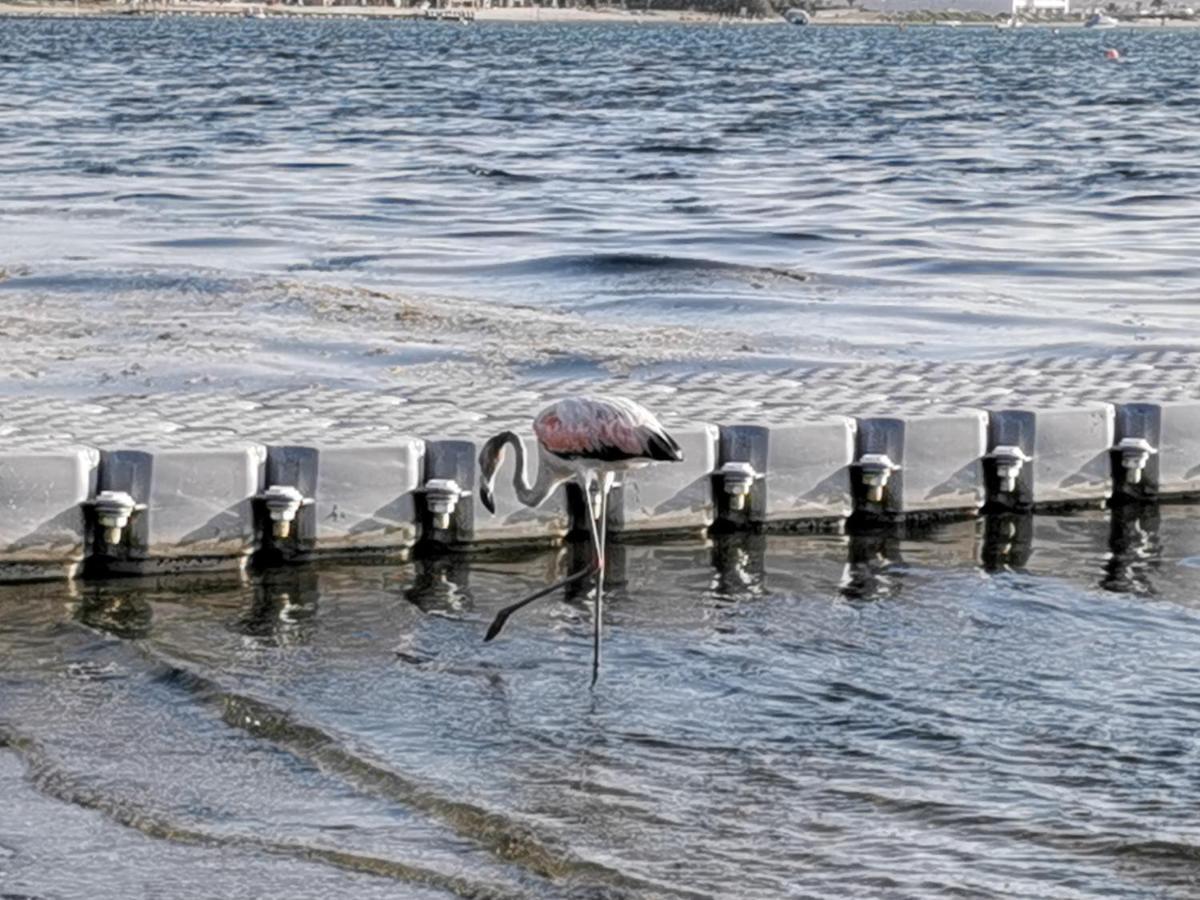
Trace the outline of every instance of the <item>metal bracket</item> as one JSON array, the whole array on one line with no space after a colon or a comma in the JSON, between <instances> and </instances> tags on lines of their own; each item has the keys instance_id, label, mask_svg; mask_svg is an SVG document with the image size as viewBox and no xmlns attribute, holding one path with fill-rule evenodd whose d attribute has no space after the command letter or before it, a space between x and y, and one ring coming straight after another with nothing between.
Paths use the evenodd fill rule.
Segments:
<instances>
[{"instance_id":1,"label":"metal bracket","mask_svg":"<svg viewBox=\"0 0 1200 900\"><path fill-rule=\"evenodd\" d=\"M130 519L134 513L143 511L147 508L146 504L136 502L128 492L104 490L100 492L97 496L84 502L93 508L103 532L104 543L114 546L120 544L123 530L129 523Z\"/></svg>"},{"instance_id":2,"label":"metal bracket","mask_svg":"<svg viewBox=\"0 0 1200 900\"><path fill-rule=\"evenodd\" d=\"M288 485L273 485L257 496L264 503L273 524L273 536L278 539L285 539L290 535L292 524L300 508L310 505L314 502L313 498L306 497L295 487Z\"/></svg>"},{"instance_id":3,"label":"metal bracket","mask_svg":"<svg viewBox=\"0 0 1200 900\"><path fill-rule=\"evenodd\" d=\"M1013 445L999 445L987 454L985 458L994 460L996 464L996 471L1000 481L999 489L1001 493L1012 493L1016 488L1017 479L1025 463L1032 461L1032 457L1025 452L1021 447Z\"/></svg>"},{"instance_id":4,"label":"metal bracket","mask_svg":"<svg viewBox=\"0 0 1200 900\"><path fill-rule=\"evenodd\" d=\"M1142 473L1149 461L1150 456L1158 453L1158 449L1154 447L1144 438L1127 437L1123 439L1112 449L1121 456L1121 463L1126 471L1127 482L1131 484L1140 484L1142 477Z\"/></svg>"},{"instance_id":5,"label":"metal bracket","mask_svg":"<svg viewBox=\"0 0 1200 900\"><path fill-rule=\"evenodd\" d=\"M901 470L902 466L893 462L887 454L867 453L852 465L861 470L863 483L867 488L867 499L872 502L882 502L883 494L893 472Z\"/></svg>"},{"instance_id":6,"label":"metal bracket","mask_svg":"<svg viewBox=\"0 0 1200 900\"><path fill-rule=\"evenodd\" d=\"M722 465L719 471L721 476L724 492L730 496L730 507L734 510L741 510L745 508L747 500L755 481L764 478L764 474L759 472L749 462L731 461Z\"/></svg>"},{"instance_id":7,"label":"metal bracket","mask_svg":"<svg viewBox=\"0 0 1200 900\"><path fill-rule=\"evenodd\" d=\"M443 530L450 528L451 518L457 507L459 500L466 494L454 479L430 479L420 490L425 494L426 504L433 517L433 524L436 529Z\"/></svg>"}]
</instances>

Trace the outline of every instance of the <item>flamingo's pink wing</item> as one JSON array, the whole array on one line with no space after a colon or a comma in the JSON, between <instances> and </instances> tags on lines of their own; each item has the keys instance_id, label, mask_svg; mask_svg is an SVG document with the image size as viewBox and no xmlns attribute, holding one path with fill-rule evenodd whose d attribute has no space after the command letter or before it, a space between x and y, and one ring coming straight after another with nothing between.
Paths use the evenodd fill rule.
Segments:
<instances>
[{"instance_id":1,"label":"flamingo's pink wing","mask_svg":"<svg viewBox=\"0 0 1200 900\"><path fill-rule=\"evenodd\" d=\"M534 422L534 429L541 444L550 452L565 458L591 459L599 462L635 459L662 460L681 460L682 455L677 444L649 411L632 401L622 398L572 397L558 401L540 413Z\"/></svg>"}]
</instances>

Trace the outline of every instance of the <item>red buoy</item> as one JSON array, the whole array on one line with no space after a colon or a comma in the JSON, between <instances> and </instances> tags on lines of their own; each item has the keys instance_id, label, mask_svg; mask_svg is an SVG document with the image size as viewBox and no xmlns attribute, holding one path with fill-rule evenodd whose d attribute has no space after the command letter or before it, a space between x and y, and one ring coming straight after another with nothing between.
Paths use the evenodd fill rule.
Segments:
<instances>
[{"instance_id":1,"label":"red buoy","mask_svg":"<svg viewBox=\"0 0 1200 900\"><path fill-rule=\"evenodd\" d=\"M1119 51L1114 48L1108 48L1105 52L1105 57L1107 60L1116 61L1120 60L1121 56Z\"/></svg>"}]
</instances>

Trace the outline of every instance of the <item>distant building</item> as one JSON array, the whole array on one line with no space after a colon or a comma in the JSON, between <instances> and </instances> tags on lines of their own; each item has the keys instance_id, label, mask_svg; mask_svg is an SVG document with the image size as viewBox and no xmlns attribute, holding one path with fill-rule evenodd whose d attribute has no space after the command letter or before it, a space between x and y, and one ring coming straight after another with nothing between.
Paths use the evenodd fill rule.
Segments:
<instances>
[{"instance_id":1,"label":"distant building","mask_svg":"<svg viewBox=\"0 0 1200 900\"><path fill-rule=\"evenodd\" d=\"M1070 0L1012 0L1012 11L1014 15L1067 16L1070 11Z\"/></svg>"},{"instance_id":2,"label":"distant building","mask_svg":"<svg viewBox=\"0 0 1200 900\"><path fill-rule=\"evenodd\" d=\"M991 15L1008 14L1011 10L1012 0L861 0L861 9L876 11L892 14L921 11L960 12L982 12Z\"/></svg>"},{"instance_id":3,"label":"distant building","mask_svg":"<svg viewBox=\"0 0 1200 900\"><path fill-rule=\"evenodd\" d=\"M1036 14L1042 17L1051 17L1068 14L1070 0L860 0L861 9L894 14L909 12L940 12L985 13L989 15L998 16L1011 13L1026 16ZM1089 0L1089 2L1102 4L1105 0Z\"/></svg>"}]
</instances>

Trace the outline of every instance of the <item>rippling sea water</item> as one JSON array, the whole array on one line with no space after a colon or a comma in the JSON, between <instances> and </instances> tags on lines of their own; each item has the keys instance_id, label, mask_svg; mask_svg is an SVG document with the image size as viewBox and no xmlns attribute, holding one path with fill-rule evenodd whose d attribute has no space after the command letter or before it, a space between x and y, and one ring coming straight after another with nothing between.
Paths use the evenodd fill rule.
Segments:
<instances>
[{"instance_id":1,"label":"rippling sea water","mask_svg":"<svg viewBox=\"0 0 1200 900\"><path fill-rule=\"evenodd\" d=\"M517 618L499 643L482 645L484 624L514 594L563 570L573 550L515 558L446 558L410 565L305 567L232 580L183 578L0 589L0 897L116 897L1193 897L1200 893L1200 826L1196 825L1200 555L1194 507L950 524L912 538L756 536L612 548L607 660L599 691L587 692L588 598L554 597ZM176 343L185 325L236 318L282 348L254 373L336 380L375 335L395 329L389 291L458 298L472 308L568 309L608 328L623 321L747 333L775 356L983 356L1200 341L1198 31L909 30L604 26L468 27L391 22L0 20L0 370L21 352L79 365L80 347L127 362L159 341L173 366L233 380L250 371L246 357L213 361L234 331ZM312 309L292 304L295 285L382 291L378 318L331 292L345 353L333 353L328 333L285 329ZM35 314L65 336L54 346L11 324ZM1121 47L1126 64L1104 62L1104 43ZM421 333L437 353L440 324Z\"/></svg>"},{"instance_id":2,"label":"rippling sea water","mask_svg":"<svg viewBox=\"0 0 1200 900\"><path fill-rule=\"evenodd\" d=\"M458 557L394 567L335 566L271 572L248 580L113 581L80 588L0 589L0 889L19 896L424 897L924 897L1193 898L1200 880L1200 825L1195 817L1200 641L1200 508L1164 507L1160 511L993 520L941 526L917 537L739 536L612 549L607 657L597 692L587 691L590 627L585 596L555 597L515 617L502 641L481 644L484 626L503 603L569 564L565 552L504 561Z\"/></svg>"},{"instance_id":3,"label":"rippling sea water","mask_svg":"<svg viewBox=\"0 0 1200 900\"><path fill-rule=\"evenodd\" d=\"M980 356L1200 340L1195 304L1200 280L1200 159L1195 152L1200 31L1143 30L835 29L581 25L438 27L426 23L197 20L5 21L0 29L0 259L40 289L64 288L120 295L138 281L190 269L395 287L476 299L563 307L603 316L750 329L776 352L854 357L879 353ZM1124 64L1103 59L1108 43L1124 50Z\"/></svg>"}]
</instances>

